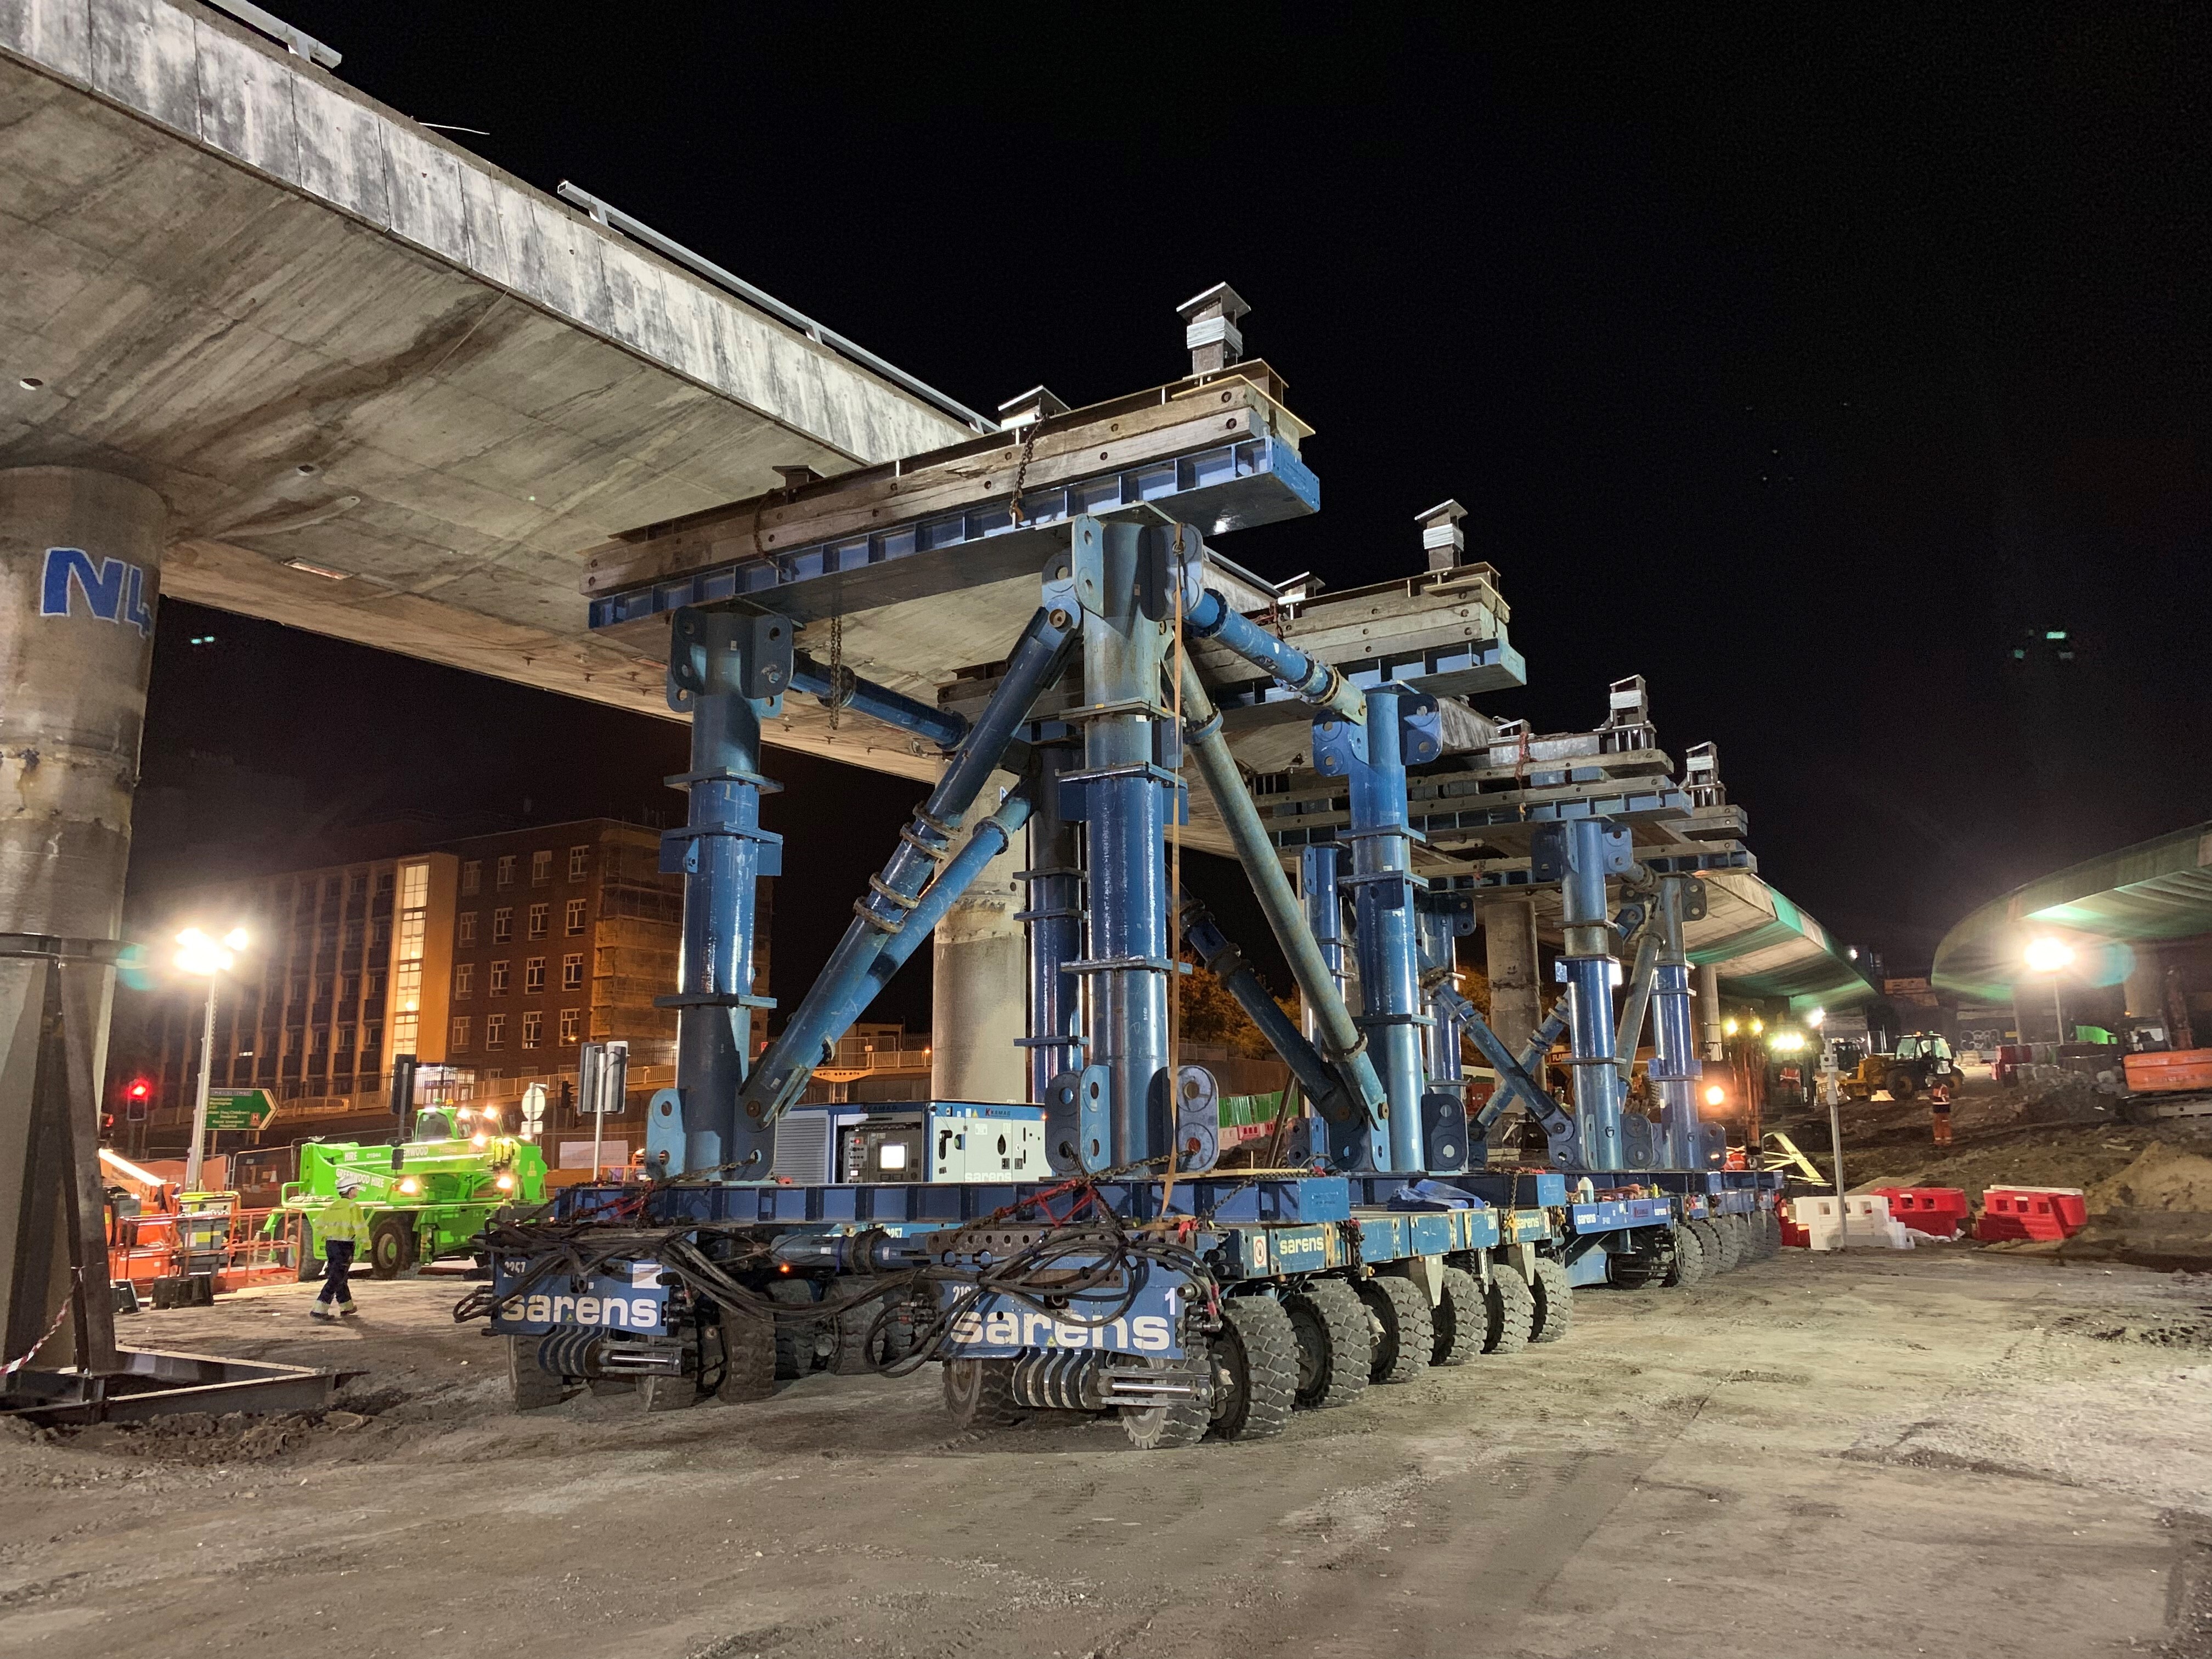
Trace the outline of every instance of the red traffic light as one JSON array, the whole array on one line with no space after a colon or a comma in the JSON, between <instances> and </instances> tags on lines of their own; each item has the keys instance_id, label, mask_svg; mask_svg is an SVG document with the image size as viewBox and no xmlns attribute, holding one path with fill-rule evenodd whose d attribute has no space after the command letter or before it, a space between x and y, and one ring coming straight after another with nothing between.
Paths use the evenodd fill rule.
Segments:
<instances>
[{"instance_id":1,"label":"red traffic light","mask_svg":"<svg viewBox=\"0 0 2212 1659\"><path fill-rule=\"evenodd\" d=\"M132 1081L126 1090L127 1097L135 1101L143 1101L150 1097L153 1085L148 1081L143 1079Z\"/></svg>"}]
</instances>

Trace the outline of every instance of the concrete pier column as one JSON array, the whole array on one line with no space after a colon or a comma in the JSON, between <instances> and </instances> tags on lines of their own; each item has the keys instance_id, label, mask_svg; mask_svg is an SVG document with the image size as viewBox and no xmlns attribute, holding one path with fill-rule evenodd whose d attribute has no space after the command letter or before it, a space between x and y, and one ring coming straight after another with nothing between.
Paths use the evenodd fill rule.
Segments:
<instances>
[{"instance_id":1,"label":"concrete pier column","mask_svg":"<svg viewBox=\"0 0 2212 1659\"><path fill-rule=\"evenodd\" d=\"M1486 899L1479 905L1479 920L1485 939L1486 970L1492 1002L1489 1024L1510 1054L1519 1055L1541 1022L1538 951L1533 900L1506 897Z\"/></svg>"},{"instance_id":2,"label":"concrete pier column","mask_svg":"<svg viewBox=\"0 0 2212 1659\"><path fill-rule=\"evenodd\" d=\"M2144 942L2132 946L2134 961L2124 983L2124 1012L2130 1017L2163 1019L2168 1018L2163 961L2156 946Z\"/></svg>"},{"instance_id":3,"label":"concrete pier column","mask_svg":"<svg viewBox=\"0 0 2212 1659\"><path fill-rule=\"evenodd\" d=\"M1709 963L1695 968L1696 1012L1701 1031L1701 1057L1707 1061L1718 1061L1726 1058L1717 965Z\"/></svg>"},{"instance_id":4,"label":"concrete pier column","mask_svg":"<svg viewBox=\"0 0 2212 1659\"><path fill-rule=\"evenodd\" d=\"M106 1287L96 1132L114 972L109 963L118 935L167 509L153 489L114 476L67 467L0 471L0 1359L13 1360L36 1348L41 1365L112 1364L113 1328ZM65 1318L75 1237L87 1291L76 1319Z\"/></svg>"},{"instance_id":5,"label":"concrete pier column","mask_svg":"<svg viewBox=\"0 0 2212 1659\"><path fill-rule=\"evenodd\" d=\"M989 865L937 927L933 939L931 1093L935 1099L1019 1103L1029 1099L1028 1050L1018 1045L1028 1033L1028 948L1023 923L1015 918L1024 908L1023 887L1014 878L1026 865L1026 830ZM1011 787L1014 780L1000 774L993 784ZM985 791L987 801L998 794L994 787Z\"/></svg>"}]
</instances>

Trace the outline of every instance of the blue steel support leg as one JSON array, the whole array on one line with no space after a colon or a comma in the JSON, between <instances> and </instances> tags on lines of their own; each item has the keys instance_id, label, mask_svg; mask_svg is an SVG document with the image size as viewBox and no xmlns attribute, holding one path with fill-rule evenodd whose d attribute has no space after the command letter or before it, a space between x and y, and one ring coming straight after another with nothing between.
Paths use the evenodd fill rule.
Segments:
<instances>
[{"instance_id":1,"label":"blue steel support leg","mask_svg":"<svg viewBox=\"0 0 2212 1659\"><path fill-rule=\"evenodd\" d=\"M1695 1088L1703 1071L1695 1044L1690 976L1683 933L1686 878L1668 876L1661 881L1657 918L1659 951L1653 990L1654 1056L1648 1071L1661 1104L1663 1150L1658 1161L1662 1168L1680 1170L1702 1168L1697 1143L1698 1121Z\"/></svg>"},{"instance_id":2,"label":"blue steel support leg","mask_svg":"<svg viewBox=\"0 0 2212 1659\"><path fill-rule=\"evenodd\" d=\"M996 693L951 757L938 784L901 836L901 844L854 908L856 916L775 1044L763 1056L738 1097L739 1116L765 1136L775 1119L801 1091L828 1045L842 1030L839 1016L864 982L889 937L897 933L940 860L950 855L952 839L1042 692L1060 678L1074 638L1077 617L1057 605L1036 611L1011 653ZM764 1155L746 1178L764 1178L769 1166Z\"/></svg>"},{"instance_id":3,"label":"blue steel support leg","mask_svg":"<svg viewBox=\"0 0 2212 1659\"><path fill-rule=\"evenodd\" d=\"M1391 684L1366 692L1365 765L1352 768L1350 783L1350 827L1343 837L1352 845L1356 949L1364 996L1358 1024L1368 1036L1388 1097L1388 1136L1391 1169L1410 1172L1425 1167L1419 1109L1426 1085L1421 1060L1422 1034L1426 1024L1419 986L1416 880L1412 872L1406 765L1401 744L1401 702L1413 694Z\"/></svg>"},{"instance_id":4,"label":"blue steel support leg","mask_svg":"<svg viewBox=\"0 0 2212 1659\"><path fill-rule=\"evenodd\" d=\"M1611 951L1613 935L1607 900L1609 840L1617 844L1620 836L1605 819L1585 817L1563 826L1567 862L1563 881L1565 948L1560 967L1568 988L1571 1054L1583 1167L1601 1172L1626 1168L1622 1130L1623 1092L1616 1061L1613 985L1619 962Z\"/></svg>"},{"instance_id":5,"label":"blue steel support leg","mask_svg":"<svg viewBox=\"0 0 2212 1659\"><path fill-rule=\"evenodd\" d=\"M1168 1152L1172 1144L1172 1097L1167 1081L1170 951L1166 910L1165 830L1177 779L1161 762L1179 750L1179 737L1162 708L1163 672L1171 635L1165 538L1140 526L1079 520L1073 548L1083 607L1083 672L1085 741L1082 768L1067 781L1082 786L1085 801L1090 947L1081 970L1089 975L1091 1059L1109 1079L1110 1164L1133 1164Z\"/></svg>"},{"instance_id":6,"label":"blue steel support leg","mask_svg":"<svg viewBox=\"0 0 2212 1659\"><path fill-rule=\"evenodd\" d=\"M757 878L780 871L780 838L759 829L760 795L778 787L760 775L761 718L774 712L789 670L791 625L781 619L685 610L672 618L668 689L670 708L691 713L690 772L668 782L688 792L687 825L663 836L662 868L685 874L678 992L656 1000L678 1013L675 1101L659 1096L648 1120L655 1175L672 1176L719 1166L750 1150L737 1120L735 1103L750 1052L752 1007L770 1006L751 994Z\"/></svg>"},{"instance_id":7,"label":"blue steel support leg","mask_svg":"<svg viewBox=\"0 0 2212 1659\"><path fill-rule=\"evenodd\" d=\"M1028 927L1030 978L1030 1033L1024 1042L1030 1052L1030 1101L1046 1103L1052 1081L1063 1072L1079 1070L1083 1062L1081 986L1066 967L1081 957L1083 933L1083 878L1079 824L1062 814L1060 799L1060 779L1079 760L1072 746L1054 742L1032 750L1034 811L1030 822L1030 851L1033 867L1020 875L1027 883L1029 907L1018 916Z\"/></svg>"}]
</instances>

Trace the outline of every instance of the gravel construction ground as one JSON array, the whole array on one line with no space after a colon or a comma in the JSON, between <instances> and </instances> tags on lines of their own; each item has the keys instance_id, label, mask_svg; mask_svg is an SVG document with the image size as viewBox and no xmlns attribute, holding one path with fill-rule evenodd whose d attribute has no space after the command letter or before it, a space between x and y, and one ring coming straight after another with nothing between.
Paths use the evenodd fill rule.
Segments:
<instances>
[{"instance_id":1,"label":"gravel construction ground","mask_svg":"<svg viewBox=\"0 0 2212 1659\"><path fill-rule=\"evenodd\" d=\"M360 1369L330 1413L0 1434L0 1654L494 1656L605 1653L628 1659L1318 1656L1620 1656L1715 1650L1789 1656L2212 1654L2212 1279L1939 1245L1908 1253L1784 1254L1686 1291L1584 1291L1564 1342L1370 1391L1349 1408L1297 1416L1279 1440L1143 1455L1109 1423L1053 1423L963 1437L939 1410L937 1378L809 1378L765 1402L644 1416L632 1395L585 1395L530 1416L509 1413L500 1346L447 1317L459 1283L424 1278L362 1285L359 1321L333 1328L307 1319L307 1285L125 1321L130 1343Z\"/></svg>"}]
</instances>

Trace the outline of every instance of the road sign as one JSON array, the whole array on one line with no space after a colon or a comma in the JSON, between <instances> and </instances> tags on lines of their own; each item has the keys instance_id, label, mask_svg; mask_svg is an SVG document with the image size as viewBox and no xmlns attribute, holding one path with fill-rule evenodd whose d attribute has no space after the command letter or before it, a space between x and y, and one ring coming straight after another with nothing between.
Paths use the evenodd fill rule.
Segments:
<instances>
[{"instance_id":1,"label":"road sign","mask_svg":"<svg viewBox=\"0 0 2212 1659\"><path fill-rule=\"evenodd\" d=\"M276 1105L267 1089L252 1088L210 1090L206 1126L210 1131L257 1132L268 1127L276 1115Z\"/></svg>"}]
</instances>

